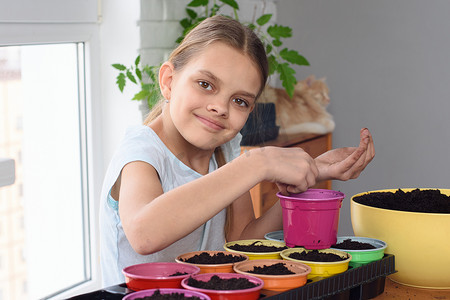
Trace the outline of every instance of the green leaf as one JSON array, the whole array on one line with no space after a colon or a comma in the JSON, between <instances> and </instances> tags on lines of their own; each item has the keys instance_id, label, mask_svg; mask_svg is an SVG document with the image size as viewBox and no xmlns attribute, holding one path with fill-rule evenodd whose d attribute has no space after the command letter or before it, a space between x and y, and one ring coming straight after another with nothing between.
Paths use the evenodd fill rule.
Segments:
<instances>
[{"instance_id":1,"label":"green leaf","mask_svg":"<svg viewBox=\"0 0 450 300\"><path fill-rule=\"evenodd\" d=\"M137 82L134 76L131 72L132 71L127 70L126 74L129 80L136 84L137 84Z\"/></svg>"},{"instance_id":2,"label":"green leaf","mask_svg":"<svg viewBox=\"0 0 450 300\"><path fill-rule=\"evenodd\" d=\"M191 19L193 19L197 18L198 15L196 11L192 10L193 9L186 8L186 11L188 15Z\"/></svg>"},{"instance_id":3,"label":"green leaf","mask_svg":"<svg viewBox=\"0 0 450 300\"><path fill-rule=\"evenodd\" d=\"M189 18L185 18L181 20L179 21L181 22L179 22L183 28L189 28L192 24L191 20L187 19Z\"/></svg>"},{"instance_id":4,"label":"green leaf","mask_svg":"<svg viewBox=\"0 0 450 300\"><path fill-rule=\"evenodd\" d=\"M271 18L272 16L272 14L265 14L263 15L256 20L256 23L261 26L265 25Z\"/></svg>"},{"instance_id":5,"label":"green leaf","mask_svg":"<svg viewBox=\"0 0 450 300\"><path fill-rule=\"evenodd\" d=\"M267 44L266 47L266 54L270 54L273 48L271 44Z\"/></svg>"},{"instance_id":6,"label":"green leaf","mask_svg":"<svg viewBox=\"0 0 450 300\"><path fill-rule=\"evenodd\" d=\"M215 16L220 9L220 6L216 4L214 4L211 9L210 17L213 16Z\"/></svg>"},{"instance_id":7,"label":"green leaf","mask_svg":"<svg viewBox=\"0 0 450 300\"><path fill-rule=\"evenodd\" d=\"M147 90L142 90L137 93L136 93L132 99L133 100L143 100L147 98L149 96L150 92Z\"/></svg>"},{"instance_id":8,"label":"green leaf","mask_svg":"<svg viewBox=\"0 0 450 300\"><path fill-rule=\"evenodd\" d=\"M139 54L135 60L135 66L137 67L139 65L141 57Z\"/></svg>"},{"instance_id":9,"label":"green leaf","mask_svg":"<svg viewBox=\"0 0 450 300\"><path fill-rule=\"evenodd\" d=\"M161 99L161 95L158 88L157 90L156 87L150 91L150 94L147 101L148 105L150 109Z\"/></svg>"},{"instance_id":10,"label":"green leaf","mask_svg":"<svg viewBox=\"0 0 450 300\"><path fill-rule=\"evenodd\" d=\"M269 26L267 29L268 34L274 38L276 39L283 38L291 37L292 35L292 30L290 27L278 25L276 23L275 25Z\"/></svg>"},{"instance_id":11,"label":"green leaf","mask_svg":"<svg viewBox=\"0 0 450 300\"><path fill-rule=\"evenodd\" d=\"M184 37L185 36L181 36L177 38L175 42L177 43L175 44L180 44L182 41Z\"/></svg>"},{"instance_id":12,"label":"green leaf","mask_svg":"<svg viewBox=\"0 0 450 300\"><path fill-rule=\"evenodd\" d=\"M234 0L220 0L221 2L230 6L235 9L239 10L239 6L237 2Z\"/></svg>"},{"instance_id":13,"label":"green leaf","mask_svg":"<svg viewBox=\"0 0 450 300\"><path fill-rule=\"evenodd\" d=\"M251 23L246 26L249 27L251 30L255 30L256 28L257 27L253 24Z\"/></svg>"},{"instance_id":14,"label":"green leaf","mask_svg":"<svg viewBox=\"0 0 450 300\"><path fill-rule=\"evenodd\" d=\"M282 45L282 42L278 39L274 39L276 40L273 40L272 44L276 47L278 47Z\"/></svg>"},{"instance_id":15,"label":"green leaf","mask_svg":"<svg viewBox=\"0 0 450 300\"><path fill-rule=\"evenodd\" d=\"M194 0L192 1L188 4L186 5L189 7L194 7L205 6L207 5L209 1L207 0Z\"/></svg>"},{"instance_id":16,"label":"green leaf","mask_svg":"<svg viewBox=\"0 0 450 300\"><path fill-rule=\"evenodd\" d=\"M142 74L140 69L138 67L137 69L136 67L135 72L140 82L141 80L142 82Z\"/></svg>"},{"instance_id":17,"label":"green leaf","mask_svg":"<svg viewBox=\"0 0 450 300\"><path fill-rule=\"evenodd\" d=\"M309 66L309 62L301 55L296 51L294 50L289 50L286 48L285 48L278 54L285 60L291 63L299 65L304 65Z\"/></svg>"},{"instance_id":18,"label":"green leaf","mask_svg":"<svg viewBox=\"0 0 450 300\"><path fill-rule=\"evenodd\" d=\"M282 81L282 85L285 89L288 95L292 98L294 93L294 87L297 81L294 75L295 74L295 70L290 67L288 63L282 63L284 64L280 64L277 66L277 70L280 75L280 80Z\"/></svg>"},{"instance_id":19,"label":"green leaf","mask_svg":"<svg viewBox=\"0 0 450 300\"><path fill-rule=\"evenodd\" d=\"M119 73L119 74L116 79L116 82L120 91L123 92L123 90L126 84L126 78L124 73Z\"/></svg>"},{"instance_id":20,"label":"green leaf","mask_svg":"<svg viewBox=\"0 0 450 300\"><path fill-rule=\"evenodd\" d=\"M120 64L112 64L112 68L113 67L118 70L123 71L127 70L126 69L126 67L124 65Z\"/></svg>"},{"instance_id":21,"label":"green leaf","mask_svg":"<svg viewBox=\"0 0 450 300\"><path fill-rule=\"evenodd\" d=\"M273 55L269 55L268 57L269 71L269 75L270 75L274 74L277 69L278 63L275 56Z\"/></svg>"},{"instance_id":22,"label":"green leaf","mask_svg":"<svg viewBox=\"0 0 450 300\"><path fill-rule=\"evenodd\" d=\"M147 66L149 65L145 66L143 70L149 77L152 82L157 82L157 73L159 69L159 66Z\"/></svg>"}]
</instances>

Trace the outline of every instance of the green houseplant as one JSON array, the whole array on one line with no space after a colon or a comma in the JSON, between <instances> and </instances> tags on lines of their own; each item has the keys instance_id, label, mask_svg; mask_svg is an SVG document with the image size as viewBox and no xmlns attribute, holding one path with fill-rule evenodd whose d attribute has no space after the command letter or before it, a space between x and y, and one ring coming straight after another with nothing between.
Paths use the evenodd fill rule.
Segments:
<instances>
[{"instance_id":1,"label":"green houseplant","mask_svg":"<svg viewBox=\"0 0 450 300\"><path fill-rule=\"evenodd\" d=\"M301 55L297 51L286 48L282 48L283 44L282 39L292 37L292 29L286 26L282 26L277 24L269 25L272 15L270 14L263 14L248 23L242 22L257 33L265 46L269 62L270 75L277 74L288 95L292 98L294 91L294 87L297 81L294 75L295 71L291 65L309 65L309 62ZM149 109L153 107L160 98L157 74L159 66L141 65L140 56L137 56L133 64L130 67L119 63L111 65L119 71L115 82L122 93L128 81L129 82L138 85L140 89L131 100L146 101ZM179 22L183 30L181 36L174 41L174 45L178 44L188 32L205 18L219 14L226 15L223 11L231 8L232 14L227 17L238 19L239 4L234 0L193 0L186 5L186 17Z\"/></svg>"}]
</instances>

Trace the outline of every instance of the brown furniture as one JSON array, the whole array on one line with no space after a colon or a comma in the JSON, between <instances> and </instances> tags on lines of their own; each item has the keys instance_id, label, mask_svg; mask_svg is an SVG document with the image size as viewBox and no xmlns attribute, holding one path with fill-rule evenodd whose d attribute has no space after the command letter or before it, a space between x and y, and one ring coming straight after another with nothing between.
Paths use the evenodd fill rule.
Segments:
<instances>
[{"instance_id":1,"label":"brown furniture","mask_svg":"<svg viewBox=\"0 0 450 300\"><path fill-rule=\"evenodd\" d=\"M302 134L290 135L279 135L278 138L255 146L242 146L241 151L242 153L258 147L267 146L292 147L300 147L314 158L331 149L332 145L332 134L330 133L322 135L300 133ZM250 191L256 218L260 216L270 208L279 199L276 195L278 189L275 183L265 181L257 185ZM327 181L316 184L313 188L331 189L331 181Z\"/></svg>"}]
</instances>

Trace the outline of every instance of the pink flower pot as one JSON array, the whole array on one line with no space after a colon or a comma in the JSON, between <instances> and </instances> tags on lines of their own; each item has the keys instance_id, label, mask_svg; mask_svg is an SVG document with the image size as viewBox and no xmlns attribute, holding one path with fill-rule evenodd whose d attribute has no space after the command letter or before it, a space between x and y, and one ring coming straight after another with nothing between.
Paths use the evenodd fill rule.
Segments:
<instances>
[{"instance_id":1,"label":"pink flower pot","mask_svg":"<svg viewBox=\"0 0 450 300\"><path fill-rule=\"evenodd\" d=\"M342 192L332 190L320 189L310 189L305 192L297 194L291 194L287 196L277 193L282 207L284 239L287 246L292 247L300 246L309 249L324 249L329 248L336 243L339 219L339 214L342 202L345 196Z\"/></svg>"}]
</instances>

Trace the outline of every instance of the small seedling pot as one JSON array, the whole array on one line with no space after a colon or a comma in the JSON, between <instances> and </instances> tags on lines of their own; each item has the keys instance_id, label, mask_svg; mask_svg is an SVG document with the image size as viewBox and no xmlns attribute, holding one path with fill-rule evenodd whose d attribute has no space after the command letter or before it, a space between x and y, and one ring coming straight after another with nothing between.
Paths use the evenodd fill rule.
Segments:
<instances>
[{"instance_id":1,"label":"small seedling pot","mask_svg":"<svg viewBox=\"0 0 450 300\"><path fill-rule=\"evenodd\" d=\"M224 245L224 249L227 251L245 255L251 260L260 259L281 259L280 254L282 250L271 252L252 252L240 251L229 248L230 246L238 244L241 245L250 245L254 243L258 243L258 245L268 246L281 247L286 247L286 244L283 242L266 240L264 239L252 239L250 240L241 240L230 242L228 242Z\"/></svg>"},{"instance_id":2,"label":"small seedling pot","mask_svg":"<svg viewBox=\"0 0 450 300\"><path fill-rule=\"evenodd\" d=\"M265 234L264 238L268 240L283 242L284 242L284 234L283 230L278 230L280 231L276 231L270 232Z\"/></svg>"},{"instance_id":3,"label":"small seedling pot","mask_svg":"<svg viewBox=\"0 0 450 300\"><path fill-rule=\"evenodd\" d=\"M348 270L349 263L352 258L351 254L339 250L333 249L321 249L317 251L324 253L332 253L340 256L346 260L331 262L321 262L313 261L299 260L289 257L293 253L299 252L298 253L313 251L300 247L283 250L281 253L281 257L286 260L294 261L303 263L311 267L311 271L309 275L308 274L308 279L312 279L318 277L327 278L334 275L342 273Z\"/></svg>"},{"instance_id":4,"label":"small seedling pot","mask_svg":"<svg viewBox=\"0 0 450 300\"><path fill-rule=\"evenodd\" d=\"M302 193L292 194L287 196L277 193L282 207L284 240L288 247L303 247L307 249L325 249L330 247L336 243L339 219L339 215L342 202L345 196L342 192L332 190L320 189L310 189Z\"/></svg>"},{"instance_id":5,"label":"small seedling pot","mask_svg":"<svg viewBox=\"0 0 450 300\"><path fill-rule=\"evenodd\" d=\"M225 255L231 255L235 257L239 257L243 259L242 261L248 261L249 259L247 255L237 253L233 253L228 251L195 251L179 255L175 260L179 263L193 265L197 266L200 270L200 273L234 273L233 266L238 262L211 264L203 264L193 263L182 261L203 253L207 253L211 256L216 255L219 253L223 253Z\"/></svg>"},{"instance_id":6,"label":"small seedling pot","mask_svg":"<svg viewBox=\"0 0 450 300\"><path fill-rule=\"evenodd\" d=\"M181 282L183 288L203 293L209 296L213 300L256 300L260 298L260 292L264 285L263 280L254 276L247 275L235 273L206 273L190 276L197 280L206 282L210 280L212 276L216 275L222 279L241 278L245 278L257 285L254 287L246 289L226 290L215 290L199 288L188 285L188 278L183 279L182 284Z\"/></svg>"},{"instance_id":7,"label":"small seedling pot","mask_svg":"<svg viewBox=\"0 0 450 300\"><path fill-rule=\"evenodd\" d=\"M202 300L211 300L211 298L207 295L206 294L195 291L188 290L184 289L176 289L165 288L161 289L149 289L136 292L132 293L129 294L124 297L123 300L129 300L142 299L145 297L149 297L153 296L154 293L159 290L159 291L161 295L174 294L178 294L183 295L187 298L192 297L197 297L201 299Z\"/></svg>"},{"instance_id":8,"label":"small seedling pot","mask_svg":"<svg viewBox=\"0 0 450 300\"><path fill-rule=\"evenodd\" d=\"M251 260L234 264L234 272L257 277L264 281L264 290L280 291L278 292L284 291L302 286L306 284L308 275L311 271L311 267L303 263L292 261L273 259L260 259L256 260ZM262 267L269 266L280 263L281 263L294 274L278 275L273 275L257 274L250 272L256 267Z\"/></svg>"},{"instance_id":9,"label":"small seedling pot","mask_svg":"<svg viewBox=\"0 0 450 300\"><path fill-rule=\"evenodd\" d=\"M146 263L133 265L125 268L122 271L125 277L125 282L128 288L134 291L138 291L147 289L166 288L181 288L181 281L185 278L199 273L200 269L196 266L184 264L180 264L175 262L154 262L152 263ZM183 275L171 276L176 273L187 273Z\"/></svg>"},{"instance_id":10,"label":"small seedling pot","mask_svg":"<svg viewBox=\"0 0 450 300\"><path fill-rule=\"evenodd\" d=\"M336 248L332 246L331 249L335 249L343 251L351 254L352 258L348 265L351 267L359 267L368 263L382 259L384 257L384 253L387 246L387 244L383 241L376 239L364 237L348 236L344 236L342 237L338 237L336 244L338 244L348 239L355 242L366 243L373 245L376 249L367 249L361 250Z\"/></svg>"}]
</instances>

